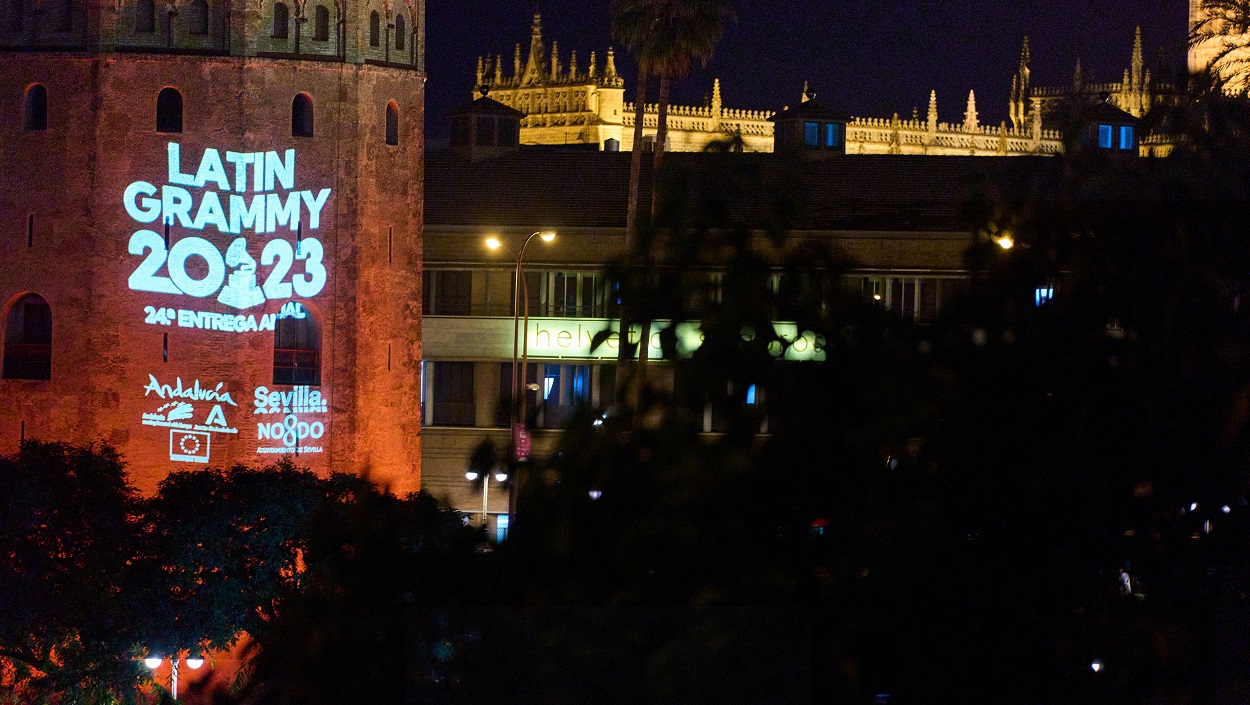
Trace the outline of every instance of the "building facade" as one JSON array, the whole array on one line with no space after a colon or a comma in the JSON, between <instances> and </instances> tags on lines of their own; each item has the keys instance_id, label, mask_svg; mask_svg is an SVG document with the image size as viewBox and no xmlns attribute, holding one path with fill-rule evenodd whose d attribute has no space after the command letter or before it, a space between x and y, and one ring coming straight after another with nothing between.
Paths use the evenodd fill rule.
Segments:
<instances>
[{"instance_id":1,"label":"building facade","mask_svg":"<svg viewBox=\"0 0 1250 705\"><path fill-rule=\"evenodd\" d=\"M0 239L4 367L0 382L0 453L15 453L22 439L109 442L122 452L137 487L148 492L173 469L265 462L287 456L320 472L358 471L401 492L419 487L419 428L420 292L424 82L424 2L181 2L69 0L40 4L8 0L0 33L0 216L9 235Z\"/></svg>"},{"instance_id":2,"label":"building facade","mask_svg":"<svg viewBox=\"0 0 1250 705\"><path fill-rule=\"evenodd\" d=\"M423 487L469 515L483 511L482 480L465 480L478 447L489 440L498 452L509 448L514 372L514 314L528 312L529 324L518 329L516 350L528 356L523 379L534 455L555 452L560 427L579 411L608 408L614 398L617 349L613 337L592 351L594 335L613 328L617 313L604 267L623 249L629 174L629 154L524 146L481 158L459 150L431 152L427 159L423 295ZM967 286L970 275L964 256L971 233L958 214L976 184L1000 183L1040 161L845 154L831 149L816 155L804 167L803 203L785 239L788 245L812 244L840 252L855 263L839 285L863 299L919 323L931 321ZM779 188L787 177L787 158L776 154L734 154L744 170ZM487 500L491 526L502 534L509 510L509 486L490 479ZM713 155L675 152L666 167L677 173L698 168ZM531 239L523 259L523 287L515 279L518 250L532 233L556 231L553 243ZM743 213L754 233L752 247L769 248L762 214ZM656 362L651 375L660 386L680 385L671 366ZM800 340L791 349L806 359L820 359L817 340ZM712 405L705 410L702 431L710 435L724 429ZM719 272L705 272L709 295L724 296ZM805 338L782 318L776 324L779 334ZM491 235L504 243L493 251L484 244ZM651 176L644 165L644 190ZM772 284L781 287L780 270Z\"/></svg>"}]
</instances>

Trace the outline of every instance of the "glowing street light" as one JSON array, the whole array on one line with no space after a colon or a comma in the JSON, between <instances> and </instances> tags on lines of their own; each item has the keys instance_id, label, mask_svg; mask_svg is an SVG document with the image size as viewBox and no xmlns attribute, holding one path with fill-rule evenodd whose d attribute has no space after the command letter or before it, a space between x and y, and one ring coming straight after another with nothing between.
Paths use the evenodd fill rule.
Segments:
<instances>
[{"instance_id":1,"label":"glowing street light","mask_svg":"<svg viewBox=\"0 0 1250 705\"><path fill-rule=\"evenodd\" d=\"M170 659L171 670L170 681L170 692L173 700L177 700L178 696L178 687L179 659L175 656ZM145 666L154 671L162 664L163 658L156 656L149 656L143 660ZM196 670L204 665L204 659L196 657L188 657L184 662L191 670Z\"/></svg>"},{"instance_id":2,"label":"glowing street light","mask_svg":"<svg viewBox=\"0 0 1250 705\"><path fill-rule=\"evenodd\" d=\"M1011 250L1014 246L1014 240L1010 234L1005 233L1000 236L994 238L994 242L1001 248L1004 250Z\"/></svg>"},{"instance_id":3,"label":"glowing street light","mask_svg":"<svg viewBox=\"0 0 1250 705\"><path fill-rule=\"evenodd\" d=\"M481 479L483 489L482 492L482 526L486 528L488 521L488 502L489 484L491 477L491 473L481 474L474 470L470 470L465 473L466 479L471 482L475 482ZM508 479L508 474L501 470L494 472L494 479L501 484Z\"/></svg>"},{"instance_id":4,"label":"glowing street light","mask_svg":"<svg viewBox=\"0 0 1250 705\"><path fill-rule=\"evenodd\" d=\"M557 235L555 231L541 230L532 233L525 239L517 252L514 276L514 331L513 340L511 422L513 439L514 457L517 460L528 460L528 436L525 429L526 397L522 388L524 371L527 364L529 311L528 306L528 284L524 276L523 259L526 248L533 238L538 237L546 244L552 243ZM503 247L504 243L498 236L490 235L483 241L487 248L493 251ZM521 318L521 302L524 298L524 328L519 330ZM518 345L521 346L520 363L521 375L518 374ZM518 415L518 395L520 399L520 406Z\"/></svg>"}]
</instances>

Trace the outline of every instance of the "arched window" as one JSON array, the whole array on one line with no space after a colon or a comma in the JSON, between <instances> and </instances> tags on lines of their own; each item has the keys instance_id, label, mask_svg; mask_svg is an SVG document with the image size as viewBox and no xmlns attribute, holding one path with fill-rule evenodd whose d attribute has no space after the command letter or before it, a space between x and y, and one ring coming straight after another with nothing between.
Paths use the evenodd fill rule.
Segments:
<instances>
[{"instance_id":1,"label":"arched window","mask_svg":"<svg viewBox=\"0 0 1250 705\"><path fill-rule=\"evenodd\" d=\"M320 356L321 343L320 330L311 312L300 303L293 302L283 306L275 327L274 346L273 384L282 384L319 386L321 381Z\"/></svg>"},{"instance_id":2,"label":"arched window","mask_svg":"<svg viewBox=\"0 0 1250 705\"><path fill-rule=\"evenodd\" d=\"M40 84L34 84L27 89L24 103L23 122L23 129L29 131L41 131L47 129L47 93L45 87Z\"/></svg>"},{"instance_id":3,"label":"arched window","mask_svg":"<svg viewBox=\"0 0 1250 705\"><path fill-rule=\"evenodd\" d=\"M9 5L8 28L10 32L19 32L23 31L24 23L24 4L23 0L11 0Z\"/></svg>"},{"instance_id":4,"label":"arched window","mask_svg":"<svg viewBox=\"0 0 1250 705\"><path fill-rule=\"evenodd\" d=\"M295 95L292 105L292 136L312 137L314 130L314 111L311 97L305 93Z\"/></svg>"},{"instance_id":5,"label":"arched window","mask_svg":"<svg viewBox=\"0 0 1250 705\"><path fill-rule=\"evenodd\" d=\"M207 0L192 0L189 6L188 19L189 28L188 29L189 34L196 35L204 35L208 33L209 21L209 10Z\"/></svg>"},{"instance_id":6,"label":"arched window","mask_svg":"<svg viewBox=\"0 0 1250 705\"><path fill-rule=\"evenodd\" d=\"M60 0L57 9L57 31L70 31L72 28L72 19L73 9L72 0Z\"/></svg>"},{"instance_id":7,"label":"arched window","mask_svg":"<svg viewBox=\"0 0 1250 705\"><path fill-rule=\"evenodd\" d=\"M369 28L369 45L372 47L378 47L380 42L379 36L380 34L380 17L378 11L374 11L370 13Z\"/></svg>"},{"instance_id":8,"label":"arched window","mask_svg":"<svg viewBox=\"0 0 1250 705\"><path fill-rule=\"evenodd\" d=\"M405 20L403 14L396 15L395 26L395 30L396 34L395 39L395 49L402 51L405 47L405 36L406 32L405 25Z\"/></svg>"},{"instance_id":9,"label":"arched window","mask_svg":"<svg viewBox=\"0 0 1250 705\"><path fill-rule=\"evenodd\" d=\"M314 40L325 41L329 40L329 13L327 8L323 5L317 5L315 9L314 18Z\"/></svg>"},{"instance_id":10,"label":"arched window","mask_svg":"<svg viewBox=\"0 0 1250 705\"><path fill-rule=\"evenodd\" d=\"M399 112L397 102L391 101L386 105L385 124L385 140L387 145L398 145L399 121Z\"/></svg>"},{"instance_id":11,"label":"arched window","mask_svg":"<svg viewBox=\"0 0 1250 705\"><path fill-rule=\"evenodd\" d=\"M51 367L52 317L50 307L42 297L36 294L28 294L15 301L7 313L4 334L2 377L9 379L50 380Z\"/></svg>"},{"instance_id":12,"label":"arched window","mask_svg":"<svg viewBox=\"0 0 1250 705\"><path fill-rule=\"evenodd\" d=\"M155 5L154 0L137 0L136 7L135 32L150 33L155 31Z\"/></svg>"},{"instance_id":13,"label":"arched window","mask_svg":"<svg viewBox=\"0 0 1250 705\"><path fill-rule=\"evenodd\" d=\"M181 133L183 129L183 101L180 93L176 88L169 87L161 90L158 96L156 113L157 131L165 133Z\"/></svg>"},{"instance_id":14,"label":"arched window","mask_svg":"<svg viewBox=\"0 0 1250 705\"><path fill-rule=\"evenodd\" d=\"M284 39L288 38L289 16L287 4L279 2L274 4L273 13L273 25L272 38Z\"/></svg>"}]
</instances>

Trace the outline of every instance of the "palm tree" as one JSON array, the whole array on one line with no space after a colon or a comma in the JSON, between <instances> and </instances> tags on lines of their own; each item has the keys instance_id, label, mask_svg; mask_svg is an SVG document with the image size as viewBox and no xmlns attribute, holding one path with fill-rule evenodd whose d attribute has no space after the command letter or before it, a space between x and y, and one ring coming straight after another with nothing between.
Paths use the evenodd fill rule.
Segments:
<instances>
[{"instance_id":1,"label":"palm tree","mask_svg":"<svg viewBox=\"0 0 1250 705\"><path fill-rule=\"evenodd\" d=\"M1201 11L1201 17L1191 28L1189 43L1207 62L1206 68L1224 84L1224 89L1231 93L1245 93L1250 86L1250 0L1203 0Z\"/></svg>"},{"instance_id":2,"label":"palm tree","mask_svg":"<svg viewBox=\"0 0 1250 705\"><path fill-rule=\"evenodd\" d=\"M637 213L640 202L640 180L647 81L652 73L660 77L657 132L653 152L651 219L655 217L657 194L654 184L661 167L667 133L667 110L672 80L689 74L696 60L706 67L727 24L736 18L729 0L618 0L611 27L613 37L635 56L639 71L635 105L634 133L626 225L626 251L631 253L638 240ZM650 328L649 316L643 316L639 351L640 367L645 366ZM621 343L618 370L622 369L628 349L624 344L629 326L626 311L621 311ZM618 398L622 398L623 385L618 385Z\"/></svg>"}]
</instances>

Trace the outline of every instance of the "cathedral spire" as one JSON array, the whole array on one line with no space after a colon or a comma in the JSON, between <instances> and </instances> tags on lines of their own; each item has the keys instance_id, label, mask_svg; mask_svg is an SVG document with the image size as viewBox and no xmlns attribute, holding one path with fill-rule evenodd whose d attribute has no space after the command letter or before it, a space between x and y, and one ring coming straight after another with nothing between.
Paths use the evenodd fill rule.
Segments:
<instances>
[{"instance_id":1,"label":"cathedral spire","mask_svg":"<svg viewBox=\"0 0 1250 705\"><path fill-rule=\"evenodd\" d=\"M605 70L605 77L609 82L617 80L617 73L614 58L614 49L610 46L608 49Z\"/></svg>"},{"instance_id":2,"label":"cathedral spire","mask_svg":"<svg viewBox=\"0 0 1250 705\"><path fill-rule=\"evenodd\" d=\"M927 117L929 130L932 132L936 129L938 118L938 114L936 90L931 91Z\"/></svg>"},{"instance_id":3,"label":"cathedral spire","mask_svg":"<svg viewBox=\"0 0 1250 705\"><path fill-rule=\"evenodd\" d=\"M1134 46L1132 55L1131 72L1132 89L1136 92L1140 91L1142 85L1144 64L1142 43L1141 26L1136 27Z\"/></svg>"},{"instance_id":4,"label":"cathedral spire","mask_svg":"<svg viewBox=\"0 0 1250 705\"><path fill-rule=\"evenodd\" d=\"M719 117L723 105L719 78L715 78L714 81L711 107L713 115Z\"/></svg>"},{"instance_id":5,"label":"cathedral spire","mask_svg":"<svg viewBox=\"0 0 1250 705\"><path fill-rule=\"evenodd\" d=\"M529 55L525 68L524 78L522 83L527 84L542 80L542 70L544 62L541 20L541 16L537 9L533 17L531 43Z\"/></svg>"},{"instance_id":6,"label":"cathedral spire","mask_svg":"<svg viewBox=\"0 0 1250 705\"><path fill-rule=\"evenodd\" d=\"M1029 65L1031 61L1031 57L1029 45L1029 40L1027 34L1024 36L1020 60L1019 73L1021 78L1022 90L1027 91L1029 87L1030 69Z\"/></svg>"},{"instance_id":7,"label":"cathedral spire","mask_svg":"<svg viewBox=\"0 0 1250 705\"><path fill-rule=\"evenodd\" d=\"M975 132L979 128L978 113L976 108L975 95L974 91L970 90L967 103L964 122L964 129L968 132Z\"/></svg>"}]
</instances>

